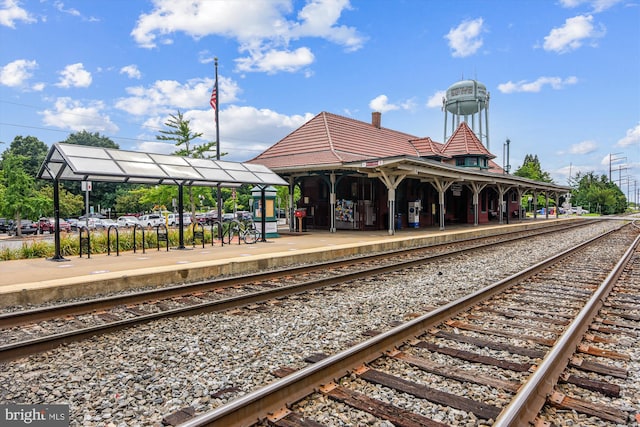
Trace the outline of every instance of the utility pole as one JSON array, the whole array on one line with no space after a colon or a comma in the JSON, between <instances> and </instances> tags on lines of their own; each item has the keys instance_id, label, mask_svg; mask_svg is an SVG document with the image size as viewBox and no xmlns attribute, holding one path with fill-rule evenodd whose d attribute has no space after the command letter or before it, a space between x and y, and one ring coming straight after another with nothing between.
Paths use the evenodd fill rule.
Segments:
<instances>
[{"instance_id":1,"label":"utility pole","mask_svg":"<svg viewBox=\"0 0 640 427\"><path fill-rule=\"evenodd\" d=\"M626 157L613 157L624 153L618 152L620 153L610 153L609 156L609 181L612 182L612 163L617 161L620 160L625 160L626 162Z\"/></svg>"}]
</instances>

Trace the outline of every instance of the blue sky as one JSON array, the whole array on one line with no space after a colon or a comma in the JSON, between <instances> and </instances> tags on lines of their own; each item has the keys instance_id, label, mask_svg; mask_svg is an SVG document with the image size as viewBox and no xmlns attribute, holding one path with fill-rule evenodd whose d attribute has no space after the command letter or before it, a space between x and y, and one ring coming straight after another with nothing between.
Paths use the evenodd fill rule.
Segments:
<instances>
[{"instance_id":1,"label":"blue sky","mask_svg":"<svg viewBox=\"0 0 640 427\"><path fill-rule=\"evenodd\" d=\"M181 111L206 141L215 140L214 113L208 103L214 80L214 57L219 57L220 127L221 149L229 160L244 161L254 157L323 110L369 122L373 111L382 111L382 126L444 143L443 94L450 85L461 79L476 79L485 85L490 94L489 115L490 150L497 156L496 162L502 166L504 142L509 137L512 170L520 166L526 154L535 154L557 183L564 184L579 171L609 175L610 156L615 181L622 175L622 191L640 189L640 0L489 0L294 0L65 0L0 0L0 139L2 152L17 135L34 135L49 145L66 139L70 133L85 130L110 137L123 149L170 153L175 149L155 140L169 115Z\"/></svg>"}]
</instances>

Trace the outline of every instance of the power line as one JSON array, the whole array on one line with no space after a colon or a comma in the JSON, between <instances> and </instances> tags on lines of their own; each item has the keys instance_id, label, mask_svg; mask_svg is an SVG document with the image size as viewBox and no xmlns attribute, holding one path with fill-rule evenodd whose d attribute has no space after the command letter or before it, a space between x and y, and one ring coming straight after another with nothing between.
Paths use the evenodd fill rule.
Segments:
<instances>
[{"instance_id":1,"label":"power line","mask_svg":"<svg viewBox=\"0 0 640 427\"><path fill-rule=\"evenodd\" d=\"M0 122L0 125L28 128L55 132L72 133L64 130L35 126ZM223 138L228 141L247 142L262 144L272 144L272 141L264 141L245 139L230 137ZM37 110L43 108L39 106L0 99L0 103L4 103L19 106L25 107ZM150 142L147 140L138 138L124 137L119 137L103 134L106 138L142 142ZM141 128L156 131L164 130L163 129L143 124L134 124L131 126L137 126ZM91 119L96 117L65 111L64 114ZM244 149L246 151L257 152L260 150Z\"/></svg>"}]
</instances>

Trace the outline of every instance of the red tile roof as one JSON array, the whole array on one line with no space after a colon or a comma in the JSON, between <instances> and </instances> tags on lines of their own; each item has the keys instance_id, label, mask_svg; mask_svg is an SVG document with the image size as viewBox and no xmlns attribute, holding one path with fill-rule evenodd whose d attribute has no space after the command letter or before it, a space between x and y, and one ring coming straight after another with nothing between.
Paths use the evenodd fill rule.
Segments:
<instances>
[{"instance_id":1,"label":"red tile roof","mask_svg":"<svg viewBox=\"0 0 640 427\"><path fill-rule=\"evenodd\" d=\"M439 143L435 142L429 137L426 137L408 141L418 150L420 156L428 158L440 159L450 157L442 152L444 144Z\"/></svg>"},{"instance_id":2,"label":"red tile roof","mask_svg":"<svg viewBox=\"0 0 640 427\"><path fill-rule=\"evenodd\" d=\"M488 163L489 168L488 171L493 173L497 173L504 174L504 169L492 160L489 160Z\"/></svg>"},{"instance_id":3,"label":"red tile roof","mask_svg":"<svg viewBox=\"0 0 640 427\"><path fill-rule=\"evenodd\" d=\"M377 127L372 124L326 112L321 112L313 118L249 162L258 163L273 169L295 167L319 167L371 159L402 156L422 157L435 160L450 159L454 156L482 154L491 159L496 157L488 152L466 123L461 124L446 144L436 142L427 137L421 138L405 133L381 127Z\"/></svg>"},{"instance_id":4,"label":"red tile roof","mask_svg":"<svg viewBox=\"0 0 640 427\"><path fill-rule=\"evenodd\" d=\"M497 157L490 153L475 134L469 127L466 122L462 122L451 136L442 149L443 153L449 156L482 155L490 159Z\"/></svg>"},{"instance_id":5,"label":"red tile roof","mask_svg":"<svg viewBox=\"0 0 640 427\"><path fill-rule=\"evenodd\" d=\"M378 128L370 123L360 121L326 112L322 112L249 162L259 163L271 168L293 166L334 164L376 158L390 157L399 155L420 156L419 150L409 140L417 140L416 136L382 127Z\"/></svg>"}]
</instances>

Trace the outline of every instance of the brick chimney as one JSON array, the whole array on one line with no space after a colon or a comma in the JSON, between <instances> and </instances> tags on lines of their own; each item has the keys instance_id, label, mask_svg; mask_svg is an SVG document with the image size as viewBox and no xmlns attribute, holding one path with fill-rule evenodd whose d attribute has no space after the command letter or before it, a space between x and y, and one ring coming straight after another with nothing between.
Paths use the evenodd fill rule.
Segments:
<instances>
[{"instance_id":1,"label":"brick chimney","mask_svg":"<svg viewBox=\"0 0 640 427\"><path fill-rule=\"evenodd\" d=\"M381 127L381 112L372 112L372 125L377 128L380 129Z\"/></svg>"}]
</instances>

